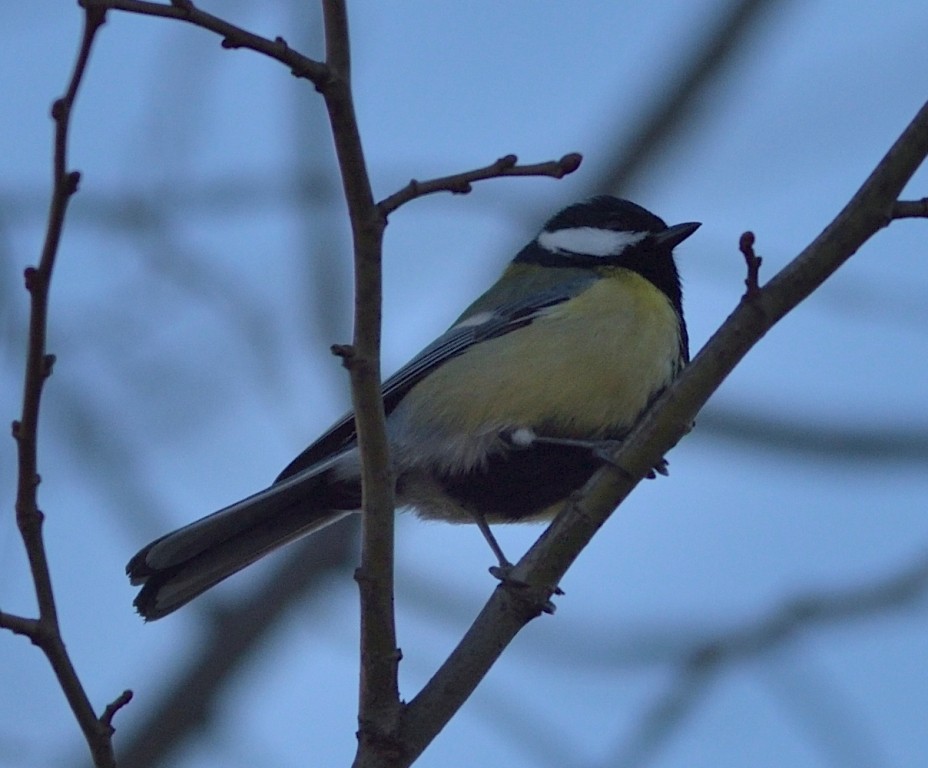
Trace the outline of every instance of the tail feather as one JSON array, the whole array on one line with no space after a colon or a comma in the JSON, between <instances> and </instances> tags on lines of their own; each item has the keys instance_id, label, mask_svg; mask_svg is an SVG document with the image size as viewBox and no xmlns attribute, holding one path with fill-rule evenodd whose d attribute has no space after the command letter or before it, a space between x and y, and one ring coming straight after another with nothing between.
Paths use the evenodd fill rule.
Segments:
<instances>
[{"instance_id":1,"label":"tail feather","mask_svg":"<svg viewBox=\"0 0 928 768\"><path fill-rule=\"evenodd\" d=\"M214 585L282 545L320 529L357 509L360 501L358 492L348 483L328 484L324 475L302 473L157 539L138 552L130 561L126 569L132 584L143 585L133 604L146 620L158 619L174 611Z\"/></svg>"}]
</instances>

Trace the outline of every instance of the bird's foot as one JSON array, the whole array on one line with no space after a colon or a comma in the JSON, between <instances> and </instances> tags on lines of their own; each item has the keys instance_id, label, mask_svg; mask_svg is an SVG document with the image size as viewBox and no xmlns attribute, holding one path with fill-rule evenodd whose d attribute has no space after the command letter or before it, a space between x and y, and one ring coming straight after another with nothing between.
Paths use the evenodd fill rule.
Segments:
<instances>
[{"instance_id":1,"label":"bird's foot","mask_svg":"<svg viewBox=\"0 0 928 768\"><path fill-rule=\"evenodd\" d=\"M523 597L529 597L533 586L512 575L515 566L507 559L483 515L472 513L476 524L498 560L498 564L489 568L489 573L500 582L501 586ZM541 599L533 598L537 600L539 610L544 613L553 614L557 608L548 596ZM556 595L564 594L560 587L555 587L551 594Z\"/></svg>"},{"instance_id":2,"label":"bird's foot","mask_svg":"<svg viewBox=\"0 0 928 768\"><path fill-rule=\"evenodd\" d=\"M512 576L514 565L508 564L489 567L490 574L500 581L502 587L511 591L521 598L535 600L540 611L547 614L555 614L556 606L550 597L564 595L564 591L558 586L549 592L550 596L535 597L531 596L532 585L522 580Z\"/></svg>"}]
</instances>

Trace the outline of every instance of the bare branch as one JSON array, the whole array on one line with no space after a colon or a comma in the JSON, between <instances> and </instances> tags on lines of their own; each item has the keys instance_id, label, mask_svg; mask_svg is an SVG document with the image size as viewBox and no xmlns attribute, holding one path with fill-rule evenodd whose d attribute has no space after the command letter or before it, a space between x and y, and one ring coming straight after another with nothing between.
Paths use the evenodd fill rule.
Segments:
<instances>
[{"instance_id":1,"label":"bare branch","mask_svg":"<svg viewBox=\"0 0 928 768\"><path fill-rule=\"evenodd\" d=\"M517 165L518 159L514 153L503 157L488 166L478 169L421 182L414 179L405 187L381 201L378 205L381 214L385 217L406 203L423 196L439 192L449 192L453 194L466 194L472 191L472 182L508 176L542 176L560 179L578 169L582 161L582 156L578 153L569 153L559 160L527 165Z\"/></svg>"},{"instance_id":2,"label":"bare branch","mask_svg":"<svg viewBox=\"0 0 928 768\"><path fill-rule=\"evenodd\" d=\"M39 623L36 619L31 619L0 611L0 628L9 630L15 634L29 638L34 644L39 645L41 628Z\"/></svg>"},{"instance_id":3,"label":"bare branch","mask_svg":"<svg viewBox=\"0 0 928 768\"><path fill-rule=\"evenodd\" d=\"M928 197L919 200L911 201L897 201L892 208L891 219L914 218L928 218Z\"/></svg>"},{"instance_id":4,"label":"bare branch","mask_svg":"<svg viewBox=\"0 0 928 768\"><path fill-rule=\"evenodd\" d=\"M37 463L37 441L40 404L45 381L51 374L55 358L46 352L49 289L69 200L78 188L80 173L67 170L68 140L71 114L97 32L105 21L105 8L89 8L85 10L82 38L77 58L65 95L54 102L51 112L55 125L53 168L53 189L43 250L37 267L27 267L24 272L25 285L31 297L27 356L24 380L22 415L12 426L18 450L18 480L16 502L16 519L25 547L35 588L39 617L34 621L4 614L0 624L13 631L28 636L46 655L90 748L96 766L115 766L111 739L112 729L110 722L98 719L70 659L61 635L42 532L44 516L38 507L37 490L40 480Z\"/></svg>"},{"instance_id":5,"label":"bare branch","mask_svg":"<svg viewBox=\"0 0 928 768\"><path fill-rule=\"evenodd\" d=\"M170 5L142 0L79 0L80 5L87 9L116 10L143 15L180 20L216 33L222 36L222 47L229 49L244 48L263 54L288 66L295 77L309 80L319 89L323 87L329 76L328 67L290 48L284 39L278 36L273 40L254 34L213 15L198 9L188 0L172 0Z\"/></svg>"},{"instance_id":6,"label":"bare branch","mask_svg":"<svg viewBox=\"0 0 928 768\"><path fill-rule=\"evenodd\" d=\"M114 701L107 705L103 713L100 718L100 722L104 725L109 727L113 732L112 721L116 713L130 702L134 695L132 691L127 689L122 692Z\"/></svg>"}]
</instances>

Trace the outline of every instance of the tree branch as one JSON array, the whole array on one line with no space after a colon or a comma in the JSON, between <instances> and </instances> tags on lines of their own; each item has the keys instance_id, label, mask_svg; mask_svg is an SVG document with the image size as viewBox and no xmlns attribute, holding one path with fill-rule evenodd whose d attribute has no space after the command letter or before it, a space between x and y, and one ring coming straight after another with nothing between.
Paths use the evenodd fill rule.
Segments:
<instances>
[{"instance_id":1,"label":"tree branch","mask_svg":"<svg viewBox=\"0 0 928 768\"><path fill-rule=\"evenodd\" d=\"M0 628L8 630L15 634L26 637L31 640L34 644L39 645L40 641L41 631L39 622L36 620L0 611Z\"/></svg>"},{"instance_id":2,"label":"tree branch","mask_svg":"<svg viewBox=\"0 0 928 768\"><path fill-rule=\"evenodd\" d=\"M69 200L78 188L80 173L66 169L71 114L97 32L105 21L105 9L89 7L85 13L81 44L65 95L54 102L52 112L55 128L53 167L53 188L44 244L38 267L26 267L24 273L25 285L30 294L31 304L21 418L12 424L18 452L18 478L16 502L16 519L27 554L35 589L39 616L34 620L5 615L0 620L0 625L30 638L46 655L90 748L96 766L115 766L111 737L113 731L110 721L114 711L101 718L97 718L62 640L42 531L44 516L38 506L37 491L40 480L37 461L37 440L40 405L45 381L51 374L55 358L46 351L47 336L49 289Z\"/></svg>"},{"instance_id":3,"label":"tree branch","mask_svg":"<svg viewBox=\"0 0 928 768\"><path fill-rule=\"evenodd\" d=\"M112 721L116 713L128 704L132 699L134 695L132 691L127 689L122 692L118 697L105 707L104 711L100 718L100 722L106 726L112 729Z\"/></svg>"},{"instance_id":4,"label":"tree branch","mask_svg":"<svg viewBox=\"0 0 928 768\"><path fill-rule=\"evenodd\" d=\"M180 20L216 33L222 36L222 47L229 49L245 48L263 54L288 66L295 77L310 80L319 90L329 78L329 67L290 48L281 36L271 40L247 31L220 18L196 8L192 2L178 0L169 5L143 0L79 0L79 4L87 10L95 9L101 12L109 9L150 16Z\"/></svg>"},{"instance_id":5,"label":"tree branch","mask_svg":"<svg viewBox=\"0 0 928 768\"><path fill-rule=\"evenodd\" d=\"M582 161L582 156L578 153L571 153L564 156L559 160L520 166L516 155L511 154L503 157L483 168L438 178L422 182L412 179L407 186L381 201L377 206L384 218L403 205L417 198L439 192L450 192L454 194L466 194L472 191L472 183L477 181L508 176L544 176L560 179L578 169Z\"/></svg>"},{"instance_id":6,"label":"tree branch","mask_svg":"<svg viewBox=\"0 0 928 768\"><path fill-rule=\"evenodd\" d=\"M806 249L753 296L744 299L685 370L638 423L614 456L614 466L603 467L564 509L515 567L511 578L542 594L552 595L565 572L617 506L689 429L696 415L733 368L776 322L806 298L865 242L892 220L890 214L902 189L928 153L928 104L924 106L845 208ZM405 714L403 734L409 763L416 759L467 698L511 639L537 612L521 608L512 590L499 586L460 643L422 691L410 703Z\"/></svg>"},{"instance_id":7,"label":"tree branch","mask_svg":"<svg viewBox=\"0 0 928 768\"><path fill-rule=\"evenodd\" d=\"M357 764L362 763L364 754L387 748L395 737L400 715L398 676L400 653L397 647L394 611L394 483L390 464L381 387L380 360L382 304L382 243L385 220L375 205L354 108L350 75L350 45L345 0L323 0L323 13L328 79L320 90L325 100L351 222L354 253L355 297L353 344L349 349L342 348L341 355L350 373L352 397L361 462L362 504L361 564L356 573L361 603L361 670Z\"/></svg>"},{"instance_id":8,"label":"tree branch","mask_svg":"<svg viewBox=\"0 0 928 768\"><path fill-rule=\"evenodd\" d=\"M928 197L919 200L911 201L897 201L893 206L891 213L891 219L914 218L928 218Z\"/></svg>"}]
</instances>

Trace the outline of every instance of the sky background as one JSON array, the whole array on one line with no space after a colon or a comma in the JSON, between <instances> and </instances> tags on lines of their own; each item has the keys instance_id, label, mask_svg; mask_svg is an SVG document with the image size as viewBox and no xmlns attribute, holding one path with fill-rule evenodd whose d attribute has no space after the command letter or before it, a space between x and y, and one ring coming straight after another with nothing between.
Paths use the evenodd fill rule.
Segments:
<instances>
[{"instance_id":1,"label":"sky background","mask_svg":"<svg viewBox=\"0 0 928 768\"><path fill-rule=\"evenodd\" d=\"M222 620L290 567L318 554L274 556L165 620L145 626L133 612L124 564L149 539L259 489L346 409L347 377L328 347L350 339L350 242L320 97L280 65L249 52L223 50L212 34L171 21L111 13L95 48L74 115L70 161L84 176L71 208L53 282L49 344L58 361L44 394L40 440L40 501L65 640L98 712L127 687L137 696L117 717L116 752L166 738L178 744L161 766L348 765L356 749L357 607L350 528L346 558L270 621L256 611L244 614L269 630L231 671L196 726L182 741L146 719L203 655L236 659ZM557 613L529 625L419 762L424 766L793 766L908 766L928 753L928 576L928 335L928 221L908 219L877 235L819 291L767 335L717 392L691 434L669 455L671 477L642 484L566 575ZM844 205L928 97L928 6L916 2L767 1L737 39L731 56L649 160L618 191L601 183L641 122L691 65L732 2L427 2L351 3L355 99L376 196L383 198L409 181L480 167L509 152L530 163L580 151L585 163L568 179L505 179L482 182L469 196L420 199L392 216L385 240L384 373L395 370L445 328L556 209L593 193L620 192L671 222L702 221L704 226L678 250L691 343L695 352L739 301L745 273L737 237L752 229L767 279L797 254ZM4 3L0 18L0 413L8 423L19 415L27 306L21 270L39 258L49 194L53 99L63 92L77 48L82 15L75 3ZM397 527L397 611L403 696L410 699L454 646L493 589L490 554L475 528L422 523L404 514ZM0 766L85 765L87 751L44 657L21 637L0 635ZM315 3L214 0L205 9L320 58L320 17ZM32 584L13 516L16 471L13 441L0 443L0 609L33 616ZM499 531L509 558L520 556L542 529L528 525ZM686 665L694 652L716 642L723 652L717 666ZM928 196L928 171L920 170L904 196ZM812 599L812 618L790 621L790 605ZM898 594L886 588L909 573L911 589Z\"/></svg>"}]
</instances>

